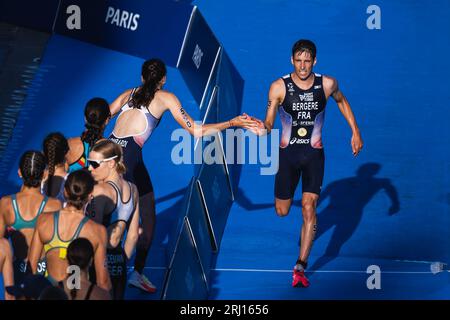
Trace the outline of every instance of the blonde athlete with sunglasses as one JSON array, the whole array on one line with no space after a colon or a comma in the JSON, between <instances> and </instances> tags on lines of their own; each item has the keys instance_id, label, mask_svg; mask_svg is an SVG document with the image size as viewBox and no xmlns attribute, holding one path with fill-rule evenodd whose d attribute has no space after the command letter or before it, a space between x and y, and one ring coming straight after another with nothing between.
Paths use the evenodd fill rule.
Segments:
<instances>
[{"instance_id":1,"label":"blonde athlete with sunglasses","mask_svg":"<svg viewBox=\"0 0 450 320\"><path fill-rule=\"evenodd\" d=\"M122 148L115 143L109 140L103 140L96 143L92 148L88 158L89 164L89 168L94 178L98 183L94 189L94 196L88 210L88 214L95 215L97 221L101 219L102 224L108 229L108 236L107 261L113 289L113 299L118 300L123 300L125 291L127 276L127 261L132 255L139 236L139 194L135 185L123 179L122 175L125 173L125 167L122 161ZM122 244L123 236L127 229L127 234L124 245Z\"/></svg>"}]
</instances>

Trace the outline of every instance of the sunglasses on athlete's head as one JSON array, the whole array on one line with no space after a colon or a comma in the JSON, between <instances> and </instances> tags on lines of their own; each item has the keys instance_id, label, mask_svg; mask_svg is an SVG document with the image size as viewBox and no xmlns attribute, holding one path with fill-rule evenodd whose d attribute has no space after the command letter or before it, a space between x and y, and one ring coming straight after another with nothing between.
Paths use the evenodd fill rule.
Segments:
<instances>
[{"instance_id":1,"label":"sunglasses on athlete's head","mask_svg":"<svg viewBox=\"0 0 450 320\"><path fill-rule=\"evenodd\" d=\"M87 159L89 163L93 168L93 169L97 169L103 162L107 162L112 160L118 157L116 154L115 156L108 158L99 160L93 159Z\"/></svg>"}]
</instances>

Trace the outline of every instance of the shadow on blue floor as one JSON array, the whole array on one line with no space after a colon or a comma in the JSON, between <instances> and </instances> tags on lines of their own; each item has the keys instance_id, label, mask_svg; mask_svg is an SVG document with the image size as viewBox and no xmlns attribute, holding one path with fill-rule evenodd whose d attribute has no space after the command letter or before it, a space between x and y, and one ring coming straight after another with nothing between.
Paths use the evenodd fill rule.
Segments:
<instances>
[{"instance_id":1,"label":"shadow on blue floor","mask_svg":"<svg viewBox=\"0 0 450 320\"><path fill-rule=\"evenodd\" d=\"M384 190L391 202L390 207L384 209L388 215L394 215L400 211L400 204L397 190L396 189L389 178L380 178L375 176L381 170L381 165L377 163L365 163L358 168L356 176L342 179L329 183L321 193L318 204L318 208L323 203L329 202L324 209L318 209L317 215L317 223L318 227L315 240L319 239L326 232L333 229L331 238L325 252L310 268L312 270L319 270L326 264L338 256L343 245L349 240L360 224L366 206L378 192ZM274 203L253 203L245 194L244 189L239 189L236 195L236 203L247 211L252 211L257 210L274 208ZM293 207L301 208L301 199L293 201Z\"/></svg>"},{"instance_id":2,"label":"shadow on blue floor","mask_svg":"<svg viewBox=\"0 0 450 320\"><path fill-rule=\"evenodd\" d=\"M380 171L381 165L376 163L366 163L359 167L356 176L335 181L327 185L320 195L319 204L326 201L329 197L329 204L318 213L316 240L327 231L334 227L333 233L325 252L310 268L312 270L319 270L326 264L338 256L342 247L350 238L356 230L361 221L364 212L364 208L379 191L384 190L391 201L391 206L388 208L380 208L380 211L385 209L388 215L392 215L399 212L400 206L397 189L392 185L390 178L379 178L374 176Z\"/></svg>"}]
</instances>

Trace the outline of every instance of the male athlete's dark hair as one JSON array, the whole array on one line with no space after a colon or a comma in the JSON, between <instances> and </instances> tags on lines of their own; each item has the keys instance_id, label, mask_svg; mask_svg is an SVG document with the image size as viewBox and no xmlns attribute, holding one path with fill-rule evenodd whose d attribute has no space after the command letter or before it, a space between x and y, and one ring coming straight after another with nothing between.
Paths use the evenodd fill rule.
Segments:
<instances>
[{"instance_id":1,"label":"male athlete's dark hair","mask_svg":"<svg viewBox=\"0 0 450 320\"><path fill-rule=\"evenodd\" d=\"M91 151L94 151L102 154L105 159L117 156L114 160L115 161L117 166L116 169L119 174L122 174L126 172L126 168L123 162L122 155L123 155L122 148L119 144L117 144L110 140L103 140L98 142L92 147Z\"/></svg>"},{"instance_id":2,"label":"male athlete's dark hair","mask_svg":"<svg viewBox=\"0 0 450 320\"><path fill-rule=\"evenodd\" d=\"M76 265L81 269L86 271L89 267L92 259L94 255L94 251L93 247L91 243L88 239L84 238L77 238L70 243L67 249L67 259L70 265ZM71 299L74 300L76 299L77 289L73 288L70 292Z\"/></svg>"},{"instance_id":3,"label":"male athlete's dark hair","mask_svg":"<svg viewBox=\"0 0 450 320\"><path fill-rule=\"evenodd\" d=\"M317 52L315 44L312 41L304 39L300 39L302 40L298 40L293 46L292 49L292 57L294 57L297 52L301 53L306 52L310 53L311 56L313 60L316 58L316 54Z\"/></svg>"},{"instance_id":4,"label":"male athlete's dark hair","mask_svg":"<svg viewBox=\"0 0 450 320\"><path fill-rule=\"evenodd\" d=\"M19 164L19 169L22 176L23 182L25 186L34 188L40 186L46 166L45 156L39 151L35 151L27 151L21 156Z\"/></svg>"},{"instance_id":5,"label":"male athlete's dark hair","mask_svg":"<svg viewBox=\"0 0 450 320\"><path fill-rule=\"evenodd\" d=\"M106 122L111 116L108 102L102 98L96 97L88 101L85 107L84 116L85 114L85 125L86 129L81 136L81 140L87 142L90 146L94 145L97 140L103 138L103 133L105 128Z\"/></svg>"},{"instance_id":6,"label":"male athlete's dark hair","mask_svg":"<svg viewBox=\"0 0 450 320\"><path fill-rule=\"evenodd\" d=\"M163 78L167 73L165 63L159 59L153 58L155 59L146 60L142 66L141 74L143 79L143 84L135 93L131 98L130 105L134 108L139 108L142 106L146 106L153 100L155 92L158 90L158 85Z\"/></svg>"},{"instance_id":7,"label":"male athlete's dark hair","mask_svg":"<svg viewBox=\"0 0 450 320\"><path fill-rule=\"evenodd\" d=\"M82 169L72 172L68 177L65 183L64 187L67 194L67 205L71 205L80 210L82 209L84 205L89 201L88 196L93 190L95 183L95 181L90 172Z\"/></svg>"},{"instance_id":8,"label":"male athlete's dark hair","mask_svg":"<svg viewBox=\"0 0 450 320\"><path fill-rule=\"evenodd\" d=\"M43 142L43 148L44 154L46 158L48 168L47 191L48 195L51 189L52 179L55 171L55 167L58 165L64 164L66 154L69 150L69 146L67 141L63 134L58 132L54 132L47 135Z\"/></svg>"}]
</instances>

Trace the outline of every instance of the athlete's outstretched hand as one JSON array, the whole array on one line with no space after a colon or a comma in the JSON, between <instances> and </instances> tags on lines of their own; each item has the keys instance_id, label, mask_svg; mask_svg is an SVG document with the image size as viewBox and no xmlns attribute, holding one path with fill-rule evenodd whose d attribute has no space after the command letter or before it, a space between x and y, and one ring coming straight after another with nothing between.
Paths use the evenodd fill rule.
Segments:
<instances>
[{"instance_id":1,"label":"athlete's outstretched hand","mask_svg":"<svg viewBox=\"0 0 450 320\"><path fill-rule=\"evenodd\" d=\"M254 120L255 126L251 128L248 129L257 135L260 136L265 134L266 133L266 129L263 121L255 117L250 116L245 113L243 113L243 115L249 117L253 122Z\"/></svg>"},{"instance_id":2,"label":"athlete's outstretched hand","mask_svg":"<svg viewBox=\"0 0 450 320\"><path fill-rule=\"evenodd\" d=\"M230 122L231 126L235 126L240 127L247 129L252 130L257 127L257 123L254 119L253 121L252 117L251 117L244 113L244 114L237 116L234 118L230 120Z\"/></svg>"},{"instance_id":3,"label":"athlete's outstretched hand","mask_svg":"<svg viewBox=\"0 0 450 320\"><path fill-rule=\"evenodd\" d=\"M363 142L360 134L358 133L354 133L352 136L351 140L351 144L354 157L355 156L357 156L363 147Z\"/></svg>"}]
</instances>

